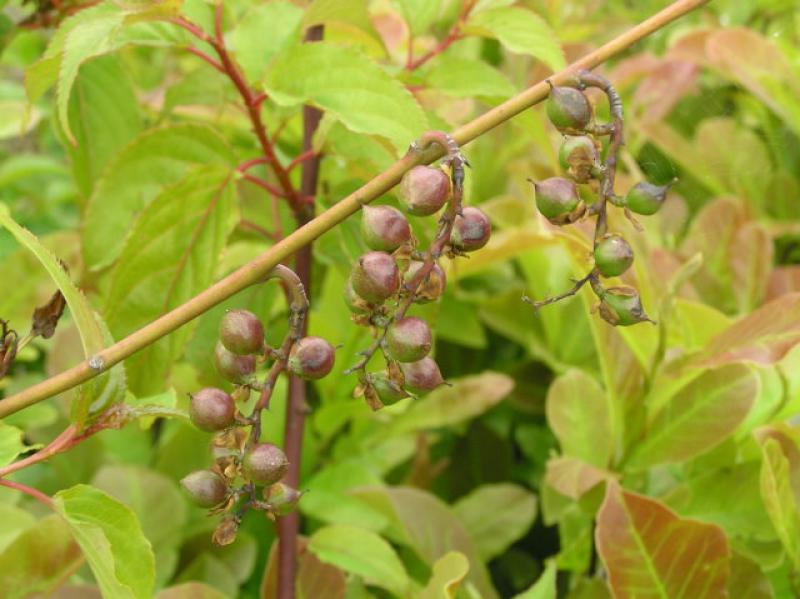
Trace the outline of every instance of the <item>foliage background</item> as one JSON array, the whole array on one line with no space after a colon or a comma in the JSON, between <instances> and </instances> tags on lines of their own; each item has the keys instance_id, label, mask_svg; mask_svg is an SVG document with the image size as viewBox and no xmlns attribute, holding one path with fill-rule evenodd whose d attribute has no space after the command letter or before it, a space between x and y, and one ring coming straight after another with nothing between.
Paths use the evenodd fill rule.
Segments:
<instances>
[{"instance_id":1,"label":"foliage background","mask_svg":"<svg viewBox=\"0 0 800 599\"><path fill-rule=\"evenodd\" d=\"M451 266L445 300L418 311L436 324L436 359L453 387L373 413L352 395L354 380L341 374L368 339L351 321L340 294L352 261L364 250L355 216L315 243L311 332L340 345L335 372L315 386L304 444L302 512L307 543L297 586L302 597L451 597L446 581L460 581L457 597L581 597L609 597L608 570L616 597L628 597L641 574L664 597L732 596L795 597L800 569L800 441L794 419L800 403L800 229L800 14L794 0L719 0L655 34L600 70L621 90L626 106L626 144L619 190L642 178L661 183L680 178L664 209L637 232L623 218L611 221L636 247L635 269L623 278L641 291L646 308L660 324L613 330L591 313L590 293L533 314L519 298L559 292L590 266L586 227L555 230L536 214L529 182L557 174L558 135L538 106L468 145L467 203L478 204L491 216L495 232L487 248ZM6 3L3 15L0 98L0 199L68 268L117 340L255 256L271 243L257 229L290 231L294 220L284 204L275 217L264 190L232 175L234 165L259 154L230 82L185 50L183 33L161 21L143 21L88 48L70 92L47 93L40 66L54 28L12 25L46 4ZM299 3L227 1L226 38L246 75L270 93L262 114L284 164L299 153L302 138L299 104L312 100L327 110L316 144L323 152L318 209L331 205L391 163L426 127L451 130L668 4L662 1L481 0L462 40L412 73L403 71L410 28L417 58L447 34L461 7L457 1L388 0ZM0 593L7 598L54 591L57 597L92 597L103 566L124 597L271 597L273 526L263 518L247 517L236 544L220 550L209 543L214 521L180 495L177 480L208 463L208 437L179 418L137 423L92 437L68 453L20 472L14 479L51 494L58 493L72 527L15 490L0 489ZM210 365L219 317L227 307L246 306L266 318L270 338L281 338L285 309L276 287L262 286L240 294L126 363L128 401L186 408L186 393L219 381ZM32 310L54 292L53 282L31 253L3 231L0 235L0 316L24 331ZM75 398L69 393L3 419L0 453L5 462L53 438L75 415ZM50 340L37 340L23 351L0 390L5 396L76 363L84 353L70 314ZM280 388L264 421L265 438L281 443L285 393ZM695 558L712 582L704 592L670 559ZM325 50L298 50L304 27L326 24ZM179 10L208 27L212 6L189 0ZM86 566L75 539L88 529L98 554ZM627 550L643 554L628 574L613 575ZM598 554L592 536L606 521L609 545ZM62 77L76 51L68 45L57 57ZM431 236L433 223L416 219L416 233ZM117 540L103 520L122 522ZM131 509L110 501L81 484L90 484ZM104 510L81 512L77 499ZM613 508L629 518L611 522Z\"/></svg>"}]
</instances>

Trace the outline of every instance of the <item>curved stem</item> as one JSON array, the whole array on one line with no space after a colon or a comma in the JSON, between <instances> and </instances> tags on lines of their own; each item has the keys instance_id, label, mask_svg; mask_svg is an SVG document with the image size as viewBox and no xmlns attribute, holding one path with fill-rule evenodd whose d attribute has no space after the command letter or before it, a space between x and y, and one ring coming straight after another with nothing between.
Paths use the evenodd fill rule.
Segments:
<instances>
[{"instance_id":1,"label":"curved stem","mask_svg":"<svg viewBox=\"0 0 800 599\"><path fill-rule=\"evenodd\" d=\"M0 479L0 485L20 491L30 496L39 501L51 509L54 509L53 501L48 495L36 489L17 482Z\"/></svg>"},{"instance_id":2,"label":"curved stem","mask_svg":"<svg viewBox=\"0 0 800 599\"><path fill-rule=\"evenodd\" d=\"M434 148L421 154L409 153L373 179L291 234L245 265L183 304L97 354L105 366L101 369L90 368L88 360L18 393L0 401L0 418L81 384L194 319L236 293L258 281L265 273L338 224L365 205L389 190L398 183L403 174L415 165L432 162L444 154L443 150ZM557 83L567 80L577 71L592 68L618 54L648 35L696 8L705 4L710 0L679 0L650 18L577 61L549 79ZM451 136L461 145L465 144L545 99L548 94L548 85L542 81L455 130Z\"/></svg>"}]
</instances>

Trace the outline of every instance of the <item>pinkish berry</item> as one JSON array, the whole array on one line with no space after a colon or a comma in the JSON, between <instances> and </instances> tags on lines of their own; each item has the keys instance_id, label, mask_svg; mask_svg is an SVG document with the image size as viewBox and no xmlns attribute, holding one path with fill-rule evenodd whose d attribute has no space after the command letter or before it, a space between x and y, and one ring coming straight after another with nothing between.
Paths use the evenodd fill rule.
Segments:
<instances>
[{"instance_id":1,"label":"pinkish berry","mask_svg":"<svg viewBox=\"0 0 800 599\"><path fill-rule=\"evenodd\" d=\"M230 310L223 316L220 326L220 339L225 348L237 355L257 354L263 350L264 340L264 331L262 323L255 314L246 310Z\"/></svg>"},{"instance_id":2,"label":"pinkish berry","mask_svg":"<svg viewBox=\"0 0 800 599\"><path fill-rule=\"evenodd\" d=\"M202 430L210 432L222 430L229 427L234 423L235 413L235 402L229 394L219 388L205 388L190 396L190 407L189 412L190 418L194 425Z\"/></svg>"},{"instance_id":3,"label":"pinkish berry","mask_svg":"<svg viewBox=\"0 0 800 599\"><path fill-rule=\"evenodd\" d=\"M221 342L216 342L214 358L216 369L223 378L235 384L245 384L250 381L256 368L256 361L254 356L239 356L227 350Z\"/></svg>"},{"instance_id":4,"label":"pinkish berry","mask_svg":"<svg viewBox=\"0 0 800 599\"><path fill-rule=\"evenodd\" d=\"M363 206L362 211L362 220L361 225L363 238L367 246L373 250L392 252L411 239L411 229L407 219L400 211L390 206Z\"/></svg>"},{"instance_id":5,"label":"pinkish berry","mask_svg":"<svg viewBox=\"0 0 800 599\"><path fill-rule=\"evenodd\" d=\"M409 363L401 363L400 366L405 379L404 388L418 395L423 395L445 383L442 376L437 363L431 357L426 357L418 361Z\"/></svg>"},{"instance_id":6,"label":"pinkish berry","mask_svg":"<svg viewBox=\"0 0 800 599\"><path fill-rule=\"evenodd\" d=\"M374 251L361 256L353 268L350 280L355 293L369 303L379 304L396 293L399 288L400 281L398 268L394 258L389 253Z\"/></svg>"},{"instance_id":7,"label":"pinkish berry","mask_svg":"<svg viewBox=\"0 0 800 599\"><path fill-rule=\"evenodd\" d=\"M487 244L491 234L491 225L489 219L484 212L475 207L469 206L463 208L462 215L457 216L455 220L451 236L452 245L456 248L463 251L474 251L483 247Z\"/></svg>"},{"instance_id":8,"label":"pinkish berry","mask_svg":"<svg viewBox=\"0 0 800 599\"><path fill-rule=\"evenodd\" d=\"M391 324L389 328L385 339L387 352L391 358L400 362L414 362L422 359L429 353L432 345L432 335L429 327L425 320L415 317L404 317Z\"/></svg>"},{"instance_id":9,"label":"pinkish berry","mask_svg":"<svg viewBox=\"0 0 800 599\"><path fill-rule=\"evenodd\" d=\"M332 370L335 359L335 350L331 344L323 338L314 336L309 336L301 339L292 346L287 365L290 372L304 379L315 380L324 377Z\"/></svg>"},{"instance_id":10,"label":"pinkish berry","mask_svg":"<svg viewBox=\"0 0 800 599\"><path fill-rule=\"evenodd\" d=\"M228 497L228 487L225 481L215 472L208 470L201 470L190 473L180 481L182 486L194 502L201 507L211 508L221 504Z\"/></svg>"},{"instance_id":11,"label":"pinkish berry","mask_svg":"<svg viewBox=\"0 0 800 599\"><path fill-rule=\"evenodd\" d=\"M447 201L450 195L450 179L441 169L425 166L415 166L403 176L400 185L400 197L406 211L410 214L418 216L429 216L441 209Z\"/></svg>"},{"instance_id":12,"label":"pinkish berry","mask_svg":"<svg viewBox=\"0 0 800 599\"><path fill-rule=\"evenodd\" d=\"M282 479L288 470L288 460L284 452L278 447L270 443L261 443L250 448L245 455L243 462L244 475L251 481L260 485L273 485Z\"/></svg>"}]
</instances>

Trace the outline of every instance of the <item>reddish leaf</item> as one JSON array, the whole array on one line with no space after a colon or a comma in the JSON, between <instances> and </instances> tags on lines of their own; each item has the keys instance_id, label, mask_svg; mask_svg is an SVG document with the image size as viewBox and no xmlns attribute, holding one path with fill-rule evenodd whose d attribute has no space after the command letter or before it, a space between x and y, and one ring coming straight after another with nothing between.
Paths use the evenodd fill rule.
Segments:
<instances>
[{"instance_id":1,"label":"reddish leaf","mask_svg":"<svg viewBox=\"0 0 800 599\"><path fill-rule=\"evenodd\" d=\"M766 296L767 302L776 298L782 295L800 291L800 266L793 265L775 268L771 271L767 285Z\"/></svg>"},{"instance_id":2,"label":"reddish leaf","mask_svg":"<svg viewBox=\"0 0 800 599\"><path fill-rule=\"evenodd\" d=\"M624 490L614 482L608 484L606 497L597 517L596 541L599 554L605 565L615 599L640 599L645 597L663 599L692 599L727 598L730 563L730 550L724 532L717 526L681 518L656 500Z\"/></svg>"},{"instance_id":3,"label":"reddish leaf","mask_svg":"<svg viewBox=\"0 0 800 599\"><path fill-rule=\"evenodd\" d=\"M564 496L577 500L581 498L584 494L599 484L615 477L614 473L593 466L575 458L565 457L552 458L547 462L545 480L550 486Z\"/></svg>"}]
</instances>

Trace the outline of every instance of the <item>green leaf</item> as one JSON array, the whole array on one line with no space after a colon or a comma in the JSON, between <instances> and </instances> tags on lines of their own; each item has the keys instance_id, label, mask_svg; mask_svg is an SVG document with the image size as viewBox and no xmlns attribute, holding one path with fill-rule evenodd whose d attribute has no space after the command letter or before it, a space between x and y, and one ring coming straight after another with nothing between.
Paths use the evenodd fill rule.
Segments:
<instances>
[{"instance_id":1,"label":"green leaf","mask_svg":"<svg viewBox=\"0 0 800 599\"><path fill-rule=\"evenodd\" d=\"M555 560L549 560L545 570L536 582L528 589L522 593L515 596L514 599L556 599L557 595L556 590L556 582L557 568Z\"/></svg>"},{"instance_id":2,"label":"green leaf","mask_svg":"<svg viewBox=\"0 0 800 599\"><path fill-rule=\"evenodd\" d=\"M48 595L62 583L64 579L80 565L83 559L79 547L73 539L69 526L60 516L53 514L38 521L17 537L0 555L0 595L6 599L19 599L40 593Z\"/></svg>"},{"instance_id":3,"label":"green leaf","mask_svg":"<svg viewBox=\"0 0 800 599\"><path fill-rule=\"evenodd\" d=\"M541 60L555 72L565 67L564 55L557 37L545 21L537 14L525 8L515 6L511 7L492 8L471 14L464 32L495 37L507 48L513 52L528 54Z\"/></svg>"},{"instance_id":4,"label":"green leaf","mask_svg":"<svg viewBox=\"0 0 800 599\"><path fill-rule=\"evenodd\" d=\"M351 130L362 133L381 135L389 139L398 151L404 151L413 140L427 128L425 114L411 93L401 84L393 79L368 57L353 49L320 42L292 47L276 58L267 75L266 90L274 102L284 106L311 103L336 117ZM301 78L296 73L304 73Z\"/></svg>"},{"instance_id":5,"label":"green leaf","mask_svg":"<svg viewBox=\"0 0 800 599\"><path fill-rule=\"evenodd\" d=\"M4 466L14 461L20 453L32 448L26 447L23 441L23 431L0 420L0 466Z\"/></svg>"},{"instance_id":6,"label":"green leaf","mask_svg":"<svg viewBox=\"0 0 800 599\"><path fill-rule=\"evenodd\" d=\"M367 2L363 0L314 0L303 17L303 27L307 28L314 25L333 23L354 27L379 40L380 39L373 26L367 7Z\"/></svg>"},{"instance_id":7,"label":"green leaf","mask_svg":"<svg viewBox=\"0 0 800 599\"><path fill-rule=\"evenodd\" d=\"M533 523L536 513L536 497L521 486L507 483L480 486L453 505L454 512L464 525L473 540L482 559L487 562L501 554L513 543L524 536Z\"/></svg>"},{"instance_id":8,"label":"green leaf","mask_svg":"<svg viewBox=\"0 0 800 599\"><path fill-rule=\"evenodd\" d=\"M617 483L609 483L605 500L598 514L596 536L597 550L606 568L614 597L622 599L646 596L661 599L708 599L726 596L729 573L730 551L726 537L719 527L681 518L657 501L622 489Z\"/></svg>"},{"instance_id":9,"label":"green leaf","mask_svg":"<svg viewBox=\"0 0 800 599\"><path fill-rule=\"evenodd\" d=\"M441 0L398 0L403 17L407 23L412 34L416 36L424 33L437 18L441 8Z\"/></svg>"},{"instance_id":10,"label":"green leaf","mask_svg":"<svg viewBox=\"0 0 800 599\"><path fill-rule=\"evenodd\" d=\"M66 519L92 570L104 596L122 599L131 598L151 599L155 567L151 546L143 534L136 516L130 509L104 493L88 485L77 485L59 492L54 498L57 510Z\"/></svg>"},{"instance_id":11,"label":"green leaf","mask_svg":"<svg viewBox=\"0 0 800 599\"><path fill-rule=\"evenodd\" d=\"M192 124L182 124L146 131L118 154L110 164L97 184L86 208L83 225L83 252L86 263L92 269L104 268L118 259L134 219L153 199L164 192L166 187L179 181L189 169L203 165L233 165L234 156L222 137L213 130L205 126Z\"/></svg>"},{"instance_id":12,"label":"green leaf","mask_svg":"<svg viewBox=\"0 0 800 599\"><path fill-rule=\"evenodd\" d=\"M210 285L221 253L237 216L232 172L220 166L200 166L191 170L177 183L164 189L138 216L112 275L111 286L106 299L105 313L111 328L118 336L124 336L184 302ZM180 354L191 331L184 327L125 362L133 391L139 395L158 392L173 360Z\"/></svg>"},{"instance_id":13,"label":"green leaf","mask_svg":"<svg viewBox=\"0 0 800 599\"><path fill-rule=\"evenodd\" d=\"M310 537L308 548L323 562L331 564L364 578L367 583L382 587L401 596L407 596L410 583L403 564L390 544L374 533L350 525L331 525L318 530Z\"/></svg>"},{"instance_id":14,"label":"green leaf","mask_svg":"<svg viewBox=\"0 0 800 599\"><path fill-rule=\"evenodd\" d=\"M0 503L0 553L4 550L17 538L24 532L37 523L36 518L27 511L13 505L4 503Z\"/></svg>"},{"instance_id":15,"label":"green leaf","mask_svg":"<svg viewBox=\"0 0 800 599\"><path fill-rule=\"evenodd\" d=\"M469 571L469 562L465 555L457 551L451 551L440 558L433 564L431 576L426 586L419 594L417 599L455 599L457 590Z\"/></svg>"},{"instance_id":16,"label":"green leaf","mask_svg":"<svg viewBox=\"0 0 800 599\"><path fill-rule=\"evenodd\" d=\"M766 440L762 446L763 459L760 478L761 495L767 512L781 542L795 568L800 567L800 517L791 484L789 473L789 461L783 453L780 444L777 440L771 438Z\"/></svg>"},{"instance_id":17,"label":"green leaf","mask_svg":"<svg viewBox=\"0 0 800 599\"><path fill-rule=\"evenodd\" d=\"M261 81L272 58L292 43L300 40L299 28L303 15L303 10L286 0L281 0L253 6L246 12L230 35L230 45L238 62L251 82ZM269 35L265 35L264 31L269 31Z\"/></svg>"},{"instance_id":18,"label":"green leaf","mask_svg":"<svg viewBox=\"0 0 800 599\"><path fill-rule=\"evenodd\" d=\"M557 378L548 389L546 404L547 419L561 445L562 450L565 455L578 458L588 463L602 468L608 465L613 455L615 443L613 406L607 394L595 379L581 370L573 369Z\"/></svg>"},{"instance_id":19,"label":"green leaf","mask_svg":"<svg viewBox=\"0 0 800 599\"><path fill-rule=\"evenodd\" d=\"M509 80L498 70L485 62L453 55L448 52L439 56L425 74L425 81L428 86L448 95L456 97L470 97L506 98L513 94L515 89Z\"/></svg>"},{"instance_id":20,"label":"green leaf","mask_svg":"<svg viewBox=\"0 0 800 599\"><path fill-rule=\"evenodd\" d=\"M680 462L701 454L715 446L729 436L746 417L757 395L759 380L749 368L740 364L731 364L717 369L707 371L673 396L659 411L648 426L648 431L643 441L636 446L629 464L633 467L642 467L655 464Z\"/></svg>"},{"instance_id":21,"label":"green leaf","mask_svg":"<svg viewBox=\"0 0 800 599\"><path fill-rule=\"evenodd\" d=\"M155 596L155 599L228 599L228 596L213 587L203 583L195 582L188 582L164 589Z\"/></svg>"},{"instance_id":22,"label":"green leaf","mask_svg":"<svg viewBox=\"0 0 800 599\"><path fill-rule=\"evenodd\" d=\"M104 323L96 313L94 313L85 297L75 285L58 261L39 241L32 233L19 225L12 219L5 205L0 205L0 224L4 227L25 247L33 253L51 277L64 296L80 335L85 357L90 358L112 341ZM123 400L125 390L124 372L121 365L117 365L105 373L84 384L81 388L80 396L77 404L81 406L81 417L76 419L82 424L87 413L97 413L112 403Z\"/></svg>"}]
</instances>

